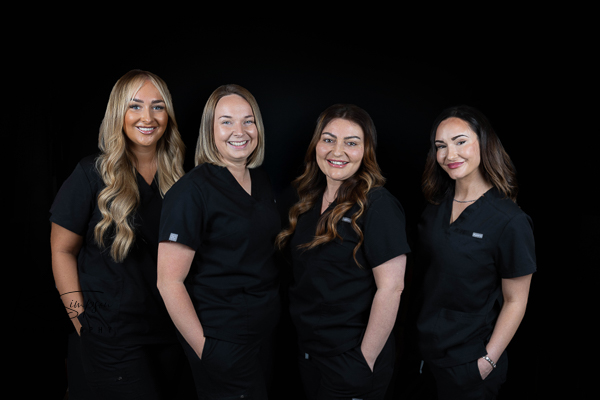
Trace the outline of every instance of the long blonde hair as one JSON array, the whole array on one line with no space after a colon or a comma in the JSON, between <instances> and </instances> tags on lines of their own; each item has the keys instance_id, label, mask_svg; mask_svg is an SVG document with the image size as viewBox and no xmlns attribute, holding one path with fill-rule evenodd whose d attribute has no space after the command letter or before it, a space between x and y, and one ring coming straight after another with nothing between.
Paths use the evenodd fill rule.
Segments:
<instances>
[{"instance_id":1,"label":"long blonde hair","mask_svg":"<svg viewBox=\"0 0 600 400\"><path fill-rule=\"evenodd\" d=\"M333 120L339 118L354 122L360 126L364 135L364 155L360 166L356 173L344 181L338 190L336 199L338 204L331 210L325 211L319 219L313 241L298 246L301 248L310 249L333 240L339 236L336 228L339 221L356 203L359 207L357 211L351 216L351 225L360 238L353 251L353 257L358 266L362 267L355 256L364 240L362 231L357 222L367 208L367 194L372 189L384 185L385 181L377 162L375 152L377 140L375 125L367 112L355 105L335 104L322 112L319 118L305 157L305 168L303 174L294 180L293 184L297 189L299 201L290 208L289 215L289 226L276 237L276 244L280 249L284 247L294 233L299 216L313 208L326 188L326 178L316 162L316 147L326 126Z\"/></svg>"},{"instance_id":2,"label":"long blonde hair","mask_svg":"<svg viewBox=\"0 0 600 400\"><path fill-rule=\"evenodd\" d=\"M183 165L185 147L179 133L170 92L162 79L148 71L132 70L119 79L112 89L104 117L100 128L98 145L101 151L96 161L96 167L106 187L98 194L98 206L103 217L94 228L94 239L99 246L104 247L106 237L111 230L112 242L109 255L117 262L122 262L126 257L135 239L135 233L131 218L140 201L135 168L136 158L129 148L127 139L123 129L125 115L130 101L146 81L152 82L162 96L165 103L168 116L168 123L165 132L157 144L156 150L158 185L162 197L178 179L184 174Z\"/></svg>"}]
</instances>

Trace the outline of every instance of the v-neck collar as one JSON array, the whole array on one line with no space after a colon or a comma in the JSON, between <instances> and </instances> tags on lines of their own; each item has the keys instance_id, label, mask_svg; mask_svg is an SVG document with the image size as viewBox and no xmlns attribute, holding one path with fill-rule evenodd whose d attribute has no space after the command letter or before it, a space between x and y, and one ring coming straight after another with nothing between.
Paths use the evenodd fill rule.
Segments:
<instances>
[{"instance_id":1,"label":"v-neck collar","mask_svg":"<svg viewBox=\"0 0 600 400\"><path fill-rule=\"evenodd\" d=\"M255 174L252 168L248 169L250 174L251 184L251 193L248 193L236 179L231 172L227 167L214 166L221 169L223 174L225 174L226 179L233 185L238 188L244 195L256 200L258 199L257 182L255 178Z\"/></svg>"},{"instance_id":2,"label":"v-neck collar","mask_svg":"<svg viewBox=\"0 0 600 400\"><path fill-rule=\"evenodd\" d=\"M452 214L453 201L454 195L454 189L449 193L446 199L446 203L444 213L444 222L448 228L451 228L459 226L473 213L478 209L486 202L488 196L492 195L492 191L496 189L493 186L474 202L463 210L456 220L450 222Z\"/></svg>"}]
</instances>

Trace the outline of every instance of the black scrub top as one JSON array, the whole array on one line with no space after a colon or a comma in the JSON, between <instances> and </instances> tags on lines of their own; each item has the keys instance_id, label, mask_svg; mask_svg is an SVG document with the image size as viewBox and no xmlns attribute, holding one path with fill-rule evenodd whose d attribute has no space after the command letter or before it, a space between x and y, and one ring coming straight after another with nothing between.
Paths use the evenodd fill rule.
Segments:
<instances>
[{"instance_id":1,"label":"black scrub top","mask_svg":"<svg viewBox=\"0 0 600 400\"><path fill-rule=\"evenodd\" d=\"M132 343L155 343L167 341L176 341L175 330L157 288L157 264L158 234L162 199L155 179L150 186L138 172L137 181L140 197L140 203L132 217L136 239L123 263L116 263L110 256L110 238L115 232L109 230L105 240L106 247L100 248L94 240L94 228L102 218L97 202L98 195L105 186L95 166L96 156L89 156L80 161L73 172L59 190L50 211L50 221L83 237L83 244L78 256L78 273L83 295L85 312L77 316L82 325L82 334L87 333L108 341L113 340L121 344ZM74 311L80 310L73 306Z\"/></svg>"},{"instance_id":2,"label":"black scrub top","mask_svg":"<svg viewBox=\"0 0 600 400\"><path fill-rule=\"evenodd\" d=\"M194 305L206 336L236 343L249 343L260 339L273 328L278 319L280 310L278 273L273 256L275 250L274 241L282 226L268 177L262 169L250 169L252 185L250 196L239 184L227 168L205 163L196 167L177 182L165 197L161 220L159 240L181 243L195 250L195 255L185 282L187 290Z\"/></svg>"},{"instance_id":3,"label":"black scrub top","mask_svg":"<svg viewBox=\"0 0 600 400\"><path fill-rule=\"evenodd\" d=\"M503 301L501 279L528 275L536 271L536 262L532 220L515 203L501 194L496 188L492 188L483 196L464 210L456 221L450 224L453 196L452 192L438 205L427 205L418 226L418 266L426 270L422 289L423 299L417 323L420 350L424 359L442 367L458 365L477 359L487 354L485 347L490 338Z\"/></svg>"},{"instance_id":4,"label":"black scrub top","mask_svg":"<svg viewBox=\"0 0 600 400\"><path fill-rule=\"evenodd\" d=\"M300 348L305 352L329 356L339 354L360 344L367 325L371 307L376 288L372 269L398 256L411 252L406 238L404 211L399 201L382 187L369 191L367 209L357 222L363 233L364 241L355 256L362 267L357 265L353 257L353 251L360 238L351 225L351 217L358 209L357 204L349 210L337 225L337 232L342 237L312 249L298 249L299 245L310 242L314 237L320 214L322 197L318 200L313 208L299 217L296 229L290 241L294 280L290 289L290 313L298 334ZM329 208L335 207L335 201Z\"/></svg>"}]
</instances>

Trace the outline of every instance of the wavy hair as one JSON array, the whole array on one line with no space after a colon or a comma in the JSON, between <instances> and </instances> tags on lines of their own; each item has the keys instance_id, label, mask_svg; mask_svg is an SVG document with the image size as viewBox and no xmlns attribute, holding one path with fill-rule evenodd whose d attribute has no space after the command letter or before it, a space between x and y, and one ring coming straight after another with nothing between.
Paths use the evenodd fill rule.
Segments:
<instances>
[{"instance_id":1,"label":"wavy hair","mask_svg":"<svg viewBox=\"0 0 600 400\"><path fill-rule=\"evenodd\" d=\"M481 162L479 168L484 178L502 193L516 203L518 188L515 167L488 119L479 111L471 106L461 105L445 109L434 121L430 134L430 145L422 178L422 190L427 201L437 205L454 186L454 182L438 164L436 156L437 150L435 144L436 131L441 122L452 117L458 118L466 122L478 138L480 148Z\"/></svg>"},{"instance_id":2,"label":"wavy hair","mask_svg":"<svg viewBox=\"0 0 600 400\"><path fill-rule=\"evenodd\" d=\"M356 258L356 254L364 240L363 234L357 222L367 208L367 194L375 187L384 186L385 180L376 161L377 134L374 123L368 113L355 105L347 104L335 104L323 111L319 117L305 157L305 165L304 172L292 183L297 189L299 201L290 208L289 215L289 226L276 237L276 244L280 249L284 248L295 230L299 216L305 213L314 207L323 194L327 184L325 176L318 166L316 159L316 147L326 126L335 119L344 119L357 124L361 127L364 137L364 155L360 166L356 173L344 181L338 190L336 200L337 204L333 209L325 211L319 219L314 237L311 242L300 245L299 248L310 249L342 237L337 233L337 225L340 220L354 205L358 205L358 210L351 216L351 225L360 238L353 251L353 257L358 266L362 267Z\"/></svg>"},{"instance_id":3,"label":"wavy hair","mask_svg":"<svg viewBox=\"0 0 600 400\"><path fill-rule=\"evenodd\" d=\"M226 166L221 159L220 154L216 146L214 134L214 118L215 110L220 99L229 95L237 95L245 99L251 107L257 129L257 147L247 159L247 168L255 168L261 165L264 159L265 149L265 142L264 125L258 104L253 95L246 89L238 85L232 84L227 84L219 87L212 93L207 102L203 111L195 155L195 165L207 163L225 167Z\"/></svg>"},{"instance_id":4,"label":"wavy hair","mask_svg":"<svg viewBox=\"0 0 600 400\"><path fill-rule=\"evenodd\" d=\"M158 187L162 197L184 173L183 164L185 147L180 135L175 117L172 99L166 84L161 78L149 72L140 70L131 70L118 80L112 89L104 116L100 128L98 146L101 151L96 161L96 167L106 187L98 194L98 207L103 217L94 228L94 239L99 246L105 247L105 238L111 237L110 256L117 262L123 262L136 238L132 218L140 200L136 174L136 158L129 147L127 137L123 130L125 116L130 101L146 81L150 81L158 90L163 98L168 116L168 122L165 132L157 144L156 151Z\"/></svg>"}]
</instances>

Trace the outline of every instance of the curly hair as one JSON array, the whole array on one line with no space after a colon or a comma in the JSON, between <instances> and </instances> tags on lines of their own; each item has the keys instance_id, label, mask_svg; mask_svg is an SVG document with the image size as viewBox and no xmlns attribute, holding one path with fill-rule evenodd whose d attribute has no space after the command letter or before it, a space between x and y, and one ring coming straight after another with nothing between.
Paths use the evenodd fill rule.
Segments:
<instances>
[{"instance_id":1,"label":"curly hair","mask_svg":"<svg viewBox=\"0 0 600 400\"><path fill-rule=\"evenodd\" d=\"M96 161L96 167L106 187L98 194L98 206L103 217L94 228L94 239L99 246L104 247L106 237L113 228L110 255L117 262L123 262L136 238L131 218L140 201L135 168L136 158L128 147L128 142L123 129L125 115L130 101L146 81L150 81L159 91L165 102L168 119L167 127L156 148L158 186L162 197L184 173L183 164L185 147L180 135L175 117L171 96L166 84L161 78L147 71L131 70L118 80L111 91L105 114L100 128L98 145L101 152Z\"/></svg>"},{"instance_id":2,"label":"curly hair","mask_svg":"<svg viewBox=\"0 0 600 400\"><path fill-rule=\"evenodd\" d=\"M311 249L340 237L336 228L339 221L354 205L358 205L358 210L351 216L351 225L360 238L353 251L353 257L358 266L362 267L355 257L364 240L362 231L357 222L366 209L367 205L367 194L375 187L383 186L385 180L378 165L375 152L377 141L375 125L367 112L357 106L349 104L335 104L323 111L319 117L305 157L305 166L304 171L293 183L297 190L299 198L298 202L292 206L289 212L289 225L276 237L276 244L280 249L284 248L295 230L299 216L312 209L323 194L327 184L325 176L318 166L316 159L316 147L326 126L335 119L344 119L358 124L362 129L364 136L364 155L360 166L356 173L344 181L338 190L336 200L337 204L333 209L325 211L321 216L318 222L314 238L311 242L300 245L300 248Z\"/></svg>"}]
</instances>

